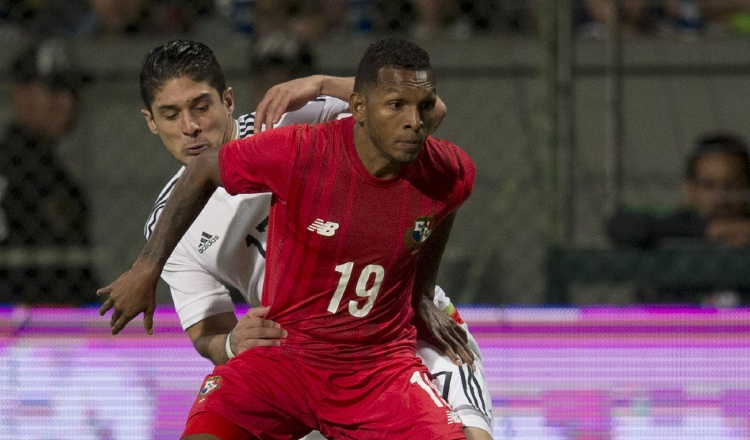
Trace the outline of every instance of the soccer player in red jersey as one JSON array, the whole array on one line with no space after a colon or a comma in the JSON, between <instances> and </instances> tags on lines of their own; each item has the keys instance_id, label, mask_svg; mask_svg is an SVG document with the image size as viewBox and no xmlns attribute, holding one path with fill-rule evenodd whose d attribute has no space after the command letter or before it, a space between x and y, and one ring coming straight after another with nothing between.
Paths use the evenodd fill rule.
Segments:
<instances>
[{"instance_id":1,"label":"soccer player in red jersey","mask_svg":"<svg viewBox=\"0 0 750 440\"><path fill-rule=\"evenodd\" d=\"M389 39L371 45L360 62L350 105L354 117L314 126L300 125L280 128L228 143L218 152L206 151L190 162L169 200L152 237L131 270L102 291L111 295L102 309L115 308L111 321L114 334L139 312L153 313L154 291L162 266L210 193L220 184L230 193L273 192L263 302L271 308L267 316L289 331L284 345L246 350L208 375L191 411L184 439L268 438L289 440L316 428L330 438L387 439L465 439L459 419L430 384L427 370L415 355L416 328L412 323L415 309L418 323L426 308L435 308L431 300L439 262L457 210L473 190L475 167L468 155L450 142L427 137L435 117L436 85L427 53L405 40Z\"/></svg>"}]
</instances>

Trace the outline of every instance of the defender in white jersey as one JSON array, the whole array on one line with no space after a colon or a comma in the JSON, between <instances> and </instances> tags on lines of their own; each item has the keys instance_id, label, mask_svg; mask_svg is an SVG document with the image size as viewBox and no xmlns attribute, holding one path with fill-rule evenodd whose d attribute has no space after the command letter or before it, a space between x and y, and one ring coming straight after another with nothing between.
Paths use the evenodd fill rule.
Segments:
<instances>
[{"instance_id":1,"label":"defender in white jersey","mask_svg":"<svg viewBox=\"0 0 750 440\"><path fill-rule=\"evenodd\" d=\"M229 196L223 188L218 188L169 258L161 275L169 285L181 323L200 353L216 364L224 363L238 352L255 345L277 344L283 330L259 314L265 264L266 229L271 198L269 194ZM150 130L159 136L173 155L184 164L201 151L210 146L207 139L211 133L229 132L215 148L230 139L251 136L255 128L253 115L245 115L235 120L231 118L233 103L231 88L221 94L223 109L210 102L211 85L209 80L198 81L176 68L175 73L153 90L152 102L147 101L142 78L142 94L147 107L143 112ZM465 324L461 324L468 336L468 346L474 354L475 371L467 364L457 365L434 346L421 341L417 352L433 375L435 384L461 418L469 439L491 438L492 426L491 402L478 347ZM286 91L273 100L281 105L293 107L314 92L312 96L326 92L347 98L353 87L353 80L327 77L312 77L282 85L271 90ZM279 125L299 123L317 123L347 115L348 103L336 98L320 97L281 117ZM183 172L184 166L169 182L159 196L145 227L145 234L148 239L177 180ZM244 316L237 325L234 305L227 286L235 287L252 307L248 315L256 313L251 320ZM434 302L440 310L454 310L442 289L436 288ZM240 324L245 332L251 328L265 330L250 336L240 333ZM230 122L225 124L214 121L228 116ZM313 434L305 438L320 438ZM177 142L184 137L187 142Z\"/></svg>"},{"instance_id":2,"label":"defender in white jersey","mask_svg":"<svg viewBox=\"0 0 750 440\"><path fill-rule=\"evenodd\" d=\"M266 230L271 198L269 193L229 196L223 188L219 188L208 202L205 212L201 213L180 242L165 266L162 277L170 287L174 303L184 330L211 316L225 312L234 312L235 308L226 285L234 287L240 292L249 305L259 308L265 264ZM317 123L332 119L348 111L348 103L336 98L322 97L308 103L297 111L284 114L278 125L288 125L296 123ZM183 171L183 166L161 192L143 231L148 240L173 187ZM243 115L237 119L235 128L238 139L253 135L254 121L253 115Z\"/></svg>"}]
</instances>

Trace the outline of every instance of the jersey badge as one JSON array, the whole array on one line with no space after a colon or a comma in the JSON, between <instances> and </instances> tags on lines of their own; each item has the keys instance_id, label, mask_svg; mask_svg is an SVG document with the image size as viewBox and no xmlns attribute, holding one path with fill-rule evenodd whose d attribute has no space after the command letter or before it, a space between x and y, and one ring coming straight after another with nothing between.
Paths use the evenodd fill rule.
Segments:
<instances>
[{"instance_id":1,"label":"jersey badge","mask_svg":"<svg viewBox=\"0 0 750 440\"><path fill-rule=\"evenodd\" d=\"M203 401L207 396L217 389L221 387L221 376L208 376L205 380L200 390L198 397L199 401Z\"/></svg>"},{"instance_id":2,"label":"jersey badge","mask_svg":"<svg viewBox=\"0 0 750 440\"><path fill-rule=\"evenodd\" d=\"M427 217L420 217L416 219L413 229L407 230L405 238L407 246L412 249L418 249L428 238L432 231L434 221L434 217L429 216Z\"/></svg>"},{"instance_id":3,"label":"jersey badge","mask_svg":"<svg viewBox=\"0 0 750 440\"><path fill-rule=\"evenodd\" d=\"M201 254L205 251L221 237L203 232L201 238L200 243L198 249Z\"/></svg>"},{"instance_id":4,"label":"jersey badge","mask_svg":"<svg viewBox=\"0 0 750 440\"><path fill-rule=\"evenodd\" d=\"M316 232L320 235L327 236L329 237L334 235L336 231L339 227L339 224L334 222L329 221L325 221L322 219L316 219L307 229L312 232Z\"/></svg>"}]
</instances>

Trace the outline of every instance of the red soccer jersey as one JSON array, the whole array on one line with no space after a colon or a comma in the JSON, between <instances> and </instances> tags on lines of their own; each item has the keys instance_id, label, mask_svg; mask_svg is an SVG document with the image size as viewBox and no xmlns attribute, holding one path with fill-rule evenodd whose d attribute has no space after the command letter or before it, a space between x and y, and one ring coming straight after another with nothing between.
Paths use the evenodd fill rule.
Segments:
<instances>
[{"instance_id":1,"label":"red soccer jersey","mask_svg":"<svg viewBox=\"0 0 750 440\"><path fill-rule=\"evenodd\" d=\"M228 193L273 192L269 224L267 258L263 302L271 307L267 317L281 324L289 333L281 352L330 368L332 362L356 360L369 363L377 362L383 355L414 356L416 332L412 324L411 289L420 247L439 222L465 202L473 188L476 168L467 154L450 142L429 137L417 160L404 166L396 177L380 180L367 172L353 145L354 119L348 118L314 126L298 125L283 127L231 142L220 149L219 162L222 181Z\"/></svg>"}]
</instances>

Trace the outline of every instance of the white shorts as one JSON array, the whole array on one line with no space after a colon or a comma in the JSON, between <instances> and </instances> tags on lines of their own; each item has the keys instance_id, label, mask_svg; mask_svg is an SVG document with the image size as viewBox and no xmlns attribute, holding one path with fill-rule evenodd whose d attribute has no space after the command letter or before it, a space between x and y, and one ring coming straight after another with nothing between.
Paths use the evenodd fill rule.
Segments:
<instances>
[{"instance_id":1,"label":"white shorts","mask_svg":"<svg viewBox=\"0 0 750 440\"><path fill-rule=\"evenodd\" d=\"M433 382L441 393L443 397L452 407L462 420L463 426L481 429L492 435L492 402L487 381L485 377L482 361L475 351L475 372L468 365L456 366L435 347L422 341L418 341L417 348L417 353L429 370L433 378Z\"/></svg>"}]
</instances>

